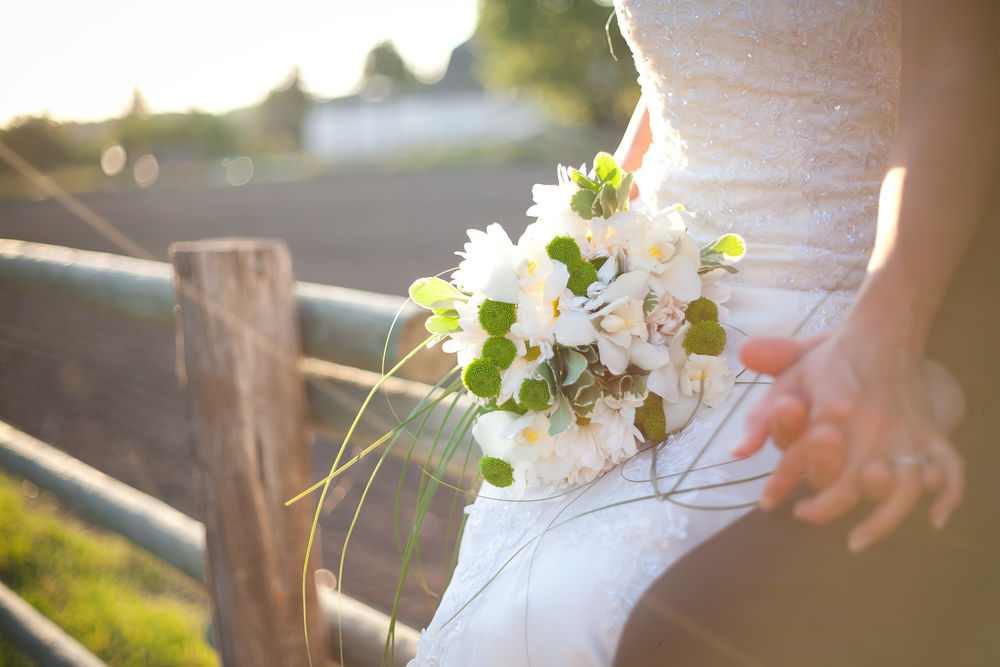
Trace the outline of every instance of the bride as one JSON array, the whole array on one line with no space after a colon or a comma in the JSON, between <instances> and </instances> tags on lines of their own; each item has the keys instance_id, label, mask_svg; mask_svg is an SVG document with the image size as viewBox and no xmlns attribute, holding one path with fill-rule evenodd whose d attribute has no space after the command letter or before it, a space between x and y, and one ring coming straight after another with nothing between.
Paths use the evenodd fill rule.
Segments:
<instances>
[{"instance_id":1,"label":"bride","mask_svg":"<svg viewBox=\"0 0 1000 667\"><path fill-rule=\"evenodd\" d=\"M626 169L636 168L640 205L652 211L680 202L697 216L691 235L699 242L733 230L745 235L750 251L733 283L727 325L755 336L798 336L826 331L841 324L865 278L864 263L878 237L880 267L865 284L864 293L894 317L929 321L942 294L936 287L904 304L893 301L910 293L897 276L912 277L913 266L899 268L900 213L922 217L902 194L906 167L921 165L919 111L920 82L902 80L903 106L912 105L915 124L889 163L901 91L900 69L946 78L955 71L920 60L927 54L953 56L947 65L961 67L963 50L953 43L935 47L934 39L957 39L951 30L935 38L933 2L892 0L733 0L616 0L615 12L634 55L644 96L617 156ZM470 508L457 566L434 619L421 636L416 665L610 665L629 614L650 584L682 557L750 511L766 486L763 477L780 464L784 482L767 484L771 504L787 493L787 480L798 481L806 455L792 461L770 446L742 460L730 453L744 438L744 421L754 413L757 426L742 453L758 450L768 434L770 411L751 411L769 393L766 384L740 383L722 410L707 410L661 448L654 461L647 450L596 480L559 496L542 487L518 502L485 482ZM917 251L937 282L946 285L990 184L986 176L960 182L954 229L938 247ZM927 485L941 489L933 519L942 522L961 498L961 463L946 439L935 439ZM837 421L841 462L832 464L832 479L856 474L868 459L916 456L911 443L885 454L875 446L856 452L857 425ZM913 489L910 478L882 482L881 497L890 497L852 547L863 547L888 532L913 504L896 501L895 487ZM785 388L793 399L821 405L822 369L836 364L825 341L826 358L794 371L799 384ZM845 482L836 482L830 497L820 495L800 513L816 522L836 515L858 500L844 497ZM892 336L871 336L871 360L898 353ZM990 149L966 143L958 146L988 173ZM652 498L651 469L676 492L668 501ZM930 43L902 39L904 22L923 30ZM950 2L944 11L963 17L963 2Z\"/></svg>"}]
</instances>

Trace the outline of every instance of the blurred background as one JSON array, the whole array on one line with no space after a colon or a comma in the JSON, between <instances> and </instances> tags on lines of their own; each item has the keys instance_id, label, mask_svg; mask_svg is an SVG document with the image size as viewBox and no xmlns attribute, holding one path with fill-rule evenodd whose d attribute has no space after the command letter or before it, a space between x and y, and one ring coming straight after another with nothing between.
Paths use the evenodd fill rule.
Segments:
<instances>
[{"instance_id":1,"label":"blurred background","mask_svg":"<svg viewBox=\"0 0 1000 667\"><path fill-rule=\"evenodd\" d=\"M232 0L153 2L36 0L5 5L0 46L0 141L161 261L173 241L225 236L279 237L291 248L296 279L404 296L411 280L454 267L467 230L500 221L515 240L526 224L532 183L555 183L555 165L588 162L598 150L614 150L639 95L630 54L613 20L610 0L368 0L361 2L290 0L282 4ZM189 422L174 370L174 333L0 282L0 419L193 516L200 516ZM191 664L210 659L197 647L171 658L166 629L139 639L112 625L122 614L120 603L102 605L92 590L78 603L61 599L71 561L93 570L81 545L76 555L54 554L42 520L11 518L46 511L68 524L61 509L31 484L3 475L0 480L0 580L68 629L109 663ZM107 252L122 252L10 164L0 159L0 237ZM382 528L395 502L398 468L372 494L348 558L344 591L385 612L391 607L398 566L395 539ZM366 476L360 472L337 487L323 508L324 563L333 568ZM203 641L207 610L200 589L169 575L142 575L143 582L167 576L139 598L173 590L180 617L193 619L194 642ZM437 601L416 587L407 592L400 619L419 628L430 618ZM326 472L335 449L320 438L313 449L317 478ZM24 659L0 639L0 664L20 664ZM134 576L141 556L124 555L118 577ZM440 591L441 573L427 575Z\"/></svg>"}]
</instances>

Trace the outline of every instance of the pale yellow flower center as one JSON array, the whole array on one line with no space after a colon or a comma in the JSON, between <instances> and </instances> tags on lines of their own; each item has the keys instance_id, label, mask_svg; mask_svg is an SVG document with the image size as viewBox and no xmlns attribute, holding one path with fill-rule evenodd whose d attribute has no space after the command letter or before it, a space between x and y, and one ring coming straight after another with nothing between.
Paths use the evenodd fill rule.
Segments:
<instances>
[{"instance_id":1,"label":"pale yellow flower center","mask_svg":"<svg viewBox=\"0 0 1000 667\"><path fill-rule=\"evenodd\" d=\"M528 442L533 443L538 440L539 434L532 430L528 429L524 429L523 433L524 437Z\"/></svg>"}]
</instances>

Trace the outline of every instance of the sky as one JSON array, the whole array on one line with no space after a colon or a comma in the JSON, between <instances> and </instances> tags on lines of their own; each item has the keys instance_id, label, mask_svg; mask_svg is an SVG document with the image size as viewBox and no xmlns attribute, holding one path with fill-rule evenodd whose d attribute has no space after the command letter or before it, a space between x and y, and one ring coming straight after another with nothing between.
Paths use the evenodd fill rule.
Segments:
<instances>
[{"instance_id":1,"label":"sky","mask_svg":"<svg viewBox=\"0 0 1000 667\"><path fill-rule=\"evenodd\" d=\"M133 87L139 87L153 112L199 110L217 112L257 103L298 65L306 89L322 98L349 94L358 81L367 51L376 43L390 38L418 74L431 80L442 73L452 49L473 34L477 12L477 0L159 0L13 0L5 4L0 25L0 128L16 115L48 113L55 120L97 120L120 115L130 103Z\"/></svg>"}]
</instances>

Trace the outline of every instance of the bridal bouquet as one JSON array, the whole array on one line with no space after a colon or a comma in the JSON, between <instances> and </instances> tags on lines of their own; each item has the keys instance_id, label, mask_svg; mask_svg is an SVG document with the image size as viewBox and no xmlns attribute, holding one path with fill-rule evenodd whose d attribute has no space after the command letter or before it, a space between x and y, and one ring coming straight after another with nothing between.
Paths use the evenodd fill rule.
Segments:
<instances>
[{"instance_id":1,"label":"bridal bouquet","mask_svg":"<svg viewBox=\"0 0 1000 667\"><path fill-rule=\"evenodd\" d=\"M471 431L485 454L478 465L485 480L498 487L510 487L514 497L540 483L571 484L590 481L633 454L646 442L658 442L685 426L702 406L717 407L727 396L735 381L723 356L727 336L719 321L729 291L716 280L745 254L742 238L729 233L699 249L686 231L692 216L679 206L649 215L629 207L633 175L623 174L610 154L597 154L592 170L558 168L558 185L535 185L529 215L537 218L514 244L500 225L469 231L461 262L449 281L424 277L409 288L414 302L432 311L426 325L446 352L456 353L464 387L477 401L482 411Z\"/></svg>"}]
</instances>

